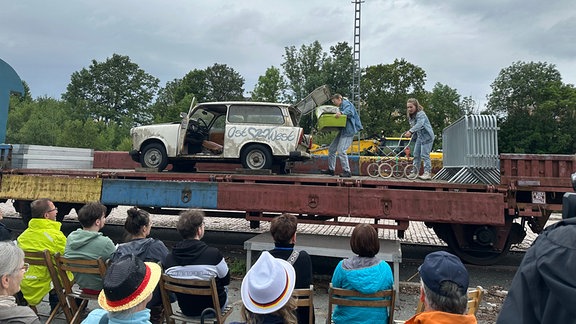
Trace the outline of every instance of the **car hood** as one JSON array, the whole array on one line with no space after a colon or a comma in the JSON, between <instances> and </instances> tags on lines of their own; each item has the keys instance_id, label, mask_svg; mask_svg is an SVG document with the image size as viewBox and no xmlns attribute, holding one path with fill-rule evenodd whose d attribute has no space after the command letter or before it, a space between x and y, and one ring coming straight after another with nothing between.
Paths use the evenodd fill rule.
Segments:
<instances>
[{"instance_id":1,"label":"car hood","mask_svg":"<svg viewBox=\"0 0 576 324\"><path fill-rule=\"evenodd\" d=\"M181 123L179 122L172 122L170 123L163 123L147 125L137 126L132 128L131 130L132 132L135 130L149 129L160 128L165 128L166 126L173 125L177 125L177 126Z\"/></svg>"}]
</instances>

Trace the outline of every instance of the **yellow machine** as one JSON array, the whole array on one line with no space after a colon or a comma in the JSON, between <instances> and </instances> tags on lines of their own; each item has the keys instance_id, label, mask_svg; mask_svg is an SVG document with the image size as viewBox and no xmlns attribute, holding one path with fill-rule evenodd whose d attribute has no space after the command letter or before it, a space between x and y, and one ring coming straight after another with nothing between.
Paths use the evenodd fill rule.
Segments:
<instances>
[{"instance_id":1,"label":"yellow machine","mask_svg":"<svg viewBox=\"0 0 576 324\"><path fill-rule=\"evenodd\" d=\"M388 137L383 137L382 140L372 139L355 140L347 151L347 154L353 155L386 156L395 155L406 149L407 145L410 153L413 149L414 143L410 143L410 138ZM321 146L313 143L310 153L317 155L328 155L328 145ZM431 152L430 156L432 160L438 160L442 161L443 156L442 152L434 151L436 152ZM404 152L400 155L405 156L407 152Z\"/></svg>"}]
</instances>

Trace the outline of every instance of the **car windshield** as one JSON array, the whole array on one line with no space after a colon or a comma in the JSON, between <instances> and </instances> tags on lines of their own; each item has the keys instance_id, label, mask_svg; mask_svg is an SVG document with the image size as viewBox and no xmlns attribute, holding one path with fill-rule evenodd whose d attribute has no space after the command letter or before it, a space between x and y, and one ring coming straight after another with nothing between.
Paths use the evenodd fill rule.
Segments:
<instances>
[{"instance_id":1,"label":"car windshield","mask_svg":"<svg viewBox=\"0 0 576 324\"><path fill-rule=\"evenodd\" d=\"M206 125L210 125L212 121L215 117L216 115L213 113L207 110L203 109L198 109L192 114L191 119L197 120L202 119L205 123Z\"/></svg>"}]
</instances>

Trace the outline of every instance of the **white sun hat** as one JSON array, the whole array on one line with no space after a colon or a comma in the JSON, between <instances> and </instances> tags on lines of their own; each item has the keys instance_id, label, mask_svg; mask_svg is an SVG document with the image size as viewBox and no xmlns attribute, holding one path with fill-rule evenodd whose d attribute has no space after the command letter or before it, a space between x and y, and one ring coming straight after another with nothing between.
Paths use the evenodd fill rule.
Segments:
<instances>
[{"instance_id":1,"label":"white sun hat","mask_svg":"<svg viewBox=\"0 0 576 324\"><path fill-rule=\"evenodd\" d=\"M295 284L295 271L291 264L284 260L275 258L268 252L264 251L260 257L246 275L242 281L241 290L241 295L244 306L251 312L259 314L267 314L272 313L280 309L290 300Z\"/></svg>"}]
</instances>

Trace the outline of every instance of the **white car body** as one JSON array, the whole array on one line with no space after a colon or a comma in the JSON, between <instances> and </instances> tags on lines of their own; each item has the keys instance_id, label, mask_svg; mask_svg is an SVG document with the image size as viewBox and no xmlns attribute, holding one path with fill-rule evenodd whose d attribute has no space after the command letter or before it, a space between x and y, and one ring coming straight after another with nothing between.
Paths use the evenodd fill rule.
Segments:
<instances>
[{"instance_id":1,"label":"white car body","mask_svg":"<svg viewBox=\"0 0 576 324\"><path fill-rule=\"evenodd\" d=\"M303 129L297 126L301 116L308 113L318 105L329 99L329 89L324 86L317 89L297 105L274 103L233 101L229 102L212 102L195 105L193 100L189 113L181 113L182 121L175 123L159 124L135 127L131 129L133 146L130 155L144 167L162 170L171 162L175 169L192 170L196 162L240 162L246 169L270 169L275 165L285 166L285 162L304 160L310 158L311 137L304 134Z\"/></svg>"}]
</instances>

